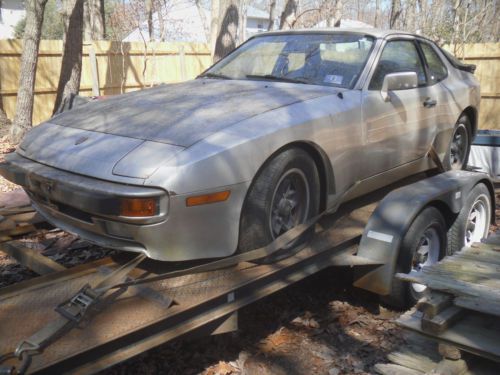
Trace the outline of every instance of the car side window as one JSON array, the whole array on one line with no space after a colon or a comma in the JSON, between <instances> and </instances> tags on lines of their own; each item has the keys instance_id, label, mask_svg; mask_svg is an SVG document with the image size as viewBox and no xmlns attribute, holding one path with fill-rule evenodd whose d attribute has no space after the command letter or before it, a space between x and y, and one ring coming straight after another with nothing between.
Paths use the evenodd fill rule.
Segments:
<instances>
[{"instance_id":1,"label":"car side window","mask_svg":"<svg viewBox=\"0 0 500 375\"><path fill-rule=\"evenodd\" d=\"M369 85L369 90L381 90L384 78L387 74L399 72L413 72L417 73L419 87L426 85L426 77L424 68L419 54L413 41L395 40L397 41L389 41L384 48L376 69Z\"/></svg>"},{"instance_id":2,"label":"car side window","mask_svg":"<svg viewBox=\"0 0 500 375\"><path fill-rule=\"evenodd\" d=\"M442 80L447 77L447 70L445 66L440 58L437 54L435 50L427 43L419 42L426 61L428 69L430 74L429 79L430 84L436 83Z\"/></svg>"}]
</instances>

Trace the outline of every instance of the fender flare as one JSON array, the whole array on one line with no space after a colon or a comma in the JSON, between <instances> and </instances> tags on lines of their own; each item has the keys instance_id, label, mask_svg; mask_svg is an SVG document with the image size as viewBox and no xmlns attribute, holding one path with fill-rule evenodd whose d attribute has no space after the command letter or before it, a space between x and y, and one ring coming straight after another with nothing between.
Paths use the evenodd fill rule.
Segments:
<instances>
[{"instance_id":1,"label":"fender flare","mask_svg":"<svg viewBox=\"0 0 500 375\"><path fill-rule=\"evenodd\" d=\"M483 183L488 187L493 208L495 198L493 184L487 175L481 173L465 171L449 171L398 189L393 191L383 198L370 218L364 230L359 246L357 255L377 261L384 264L374 269L356 269L354 286L385 296L391 292L393 276L395 272L400 247L403 239L410 226L418 215L425 207L433 205L443 211L443 203L453 215L459 213L471 191L479 183ZM492 221L494 221L494 210L492 210Z\"/></svg>"}]
</instances>

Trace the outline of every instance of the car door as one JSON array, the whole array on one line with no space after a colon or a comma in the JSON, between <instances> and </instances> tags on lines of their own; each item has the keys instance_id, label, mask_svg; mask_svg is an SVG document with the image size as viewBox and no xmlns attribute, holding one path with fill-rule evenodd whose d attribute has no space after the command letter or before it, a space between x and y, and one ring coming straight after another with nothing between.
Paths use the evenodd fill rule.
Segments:
<instances>
[{"instance_id":1,"label":"car door","mask_svg":"<svg viewBox=\"0 0 500 375\"><path fill-rule=\"evenodd\" d=\"M457 121L456 114L457 109L453 91L449 90L443 83L448 77L448 71L440 56L436 51L435 45L431 42L424 40L419 40L419 44L425 63L427 72L429 95L436 100L436 105L434 109L435 115L436 134L434 144L439 155L443 157L448 148L455 122Z\"/></svg>"},{"instance_id":2,"label":"car door","mask_svg":"<svg viewBox=\"0 0 500 375\"><path fill-rule=\"evenodd\" d=\"M363 91L362 108L364 128L364 142L362 172L363 179L411 162L424 156L429 148L435 133L434 108L436 103L433 97L433 90L428 87L426 71L422 57L415 40L411 39L396 39L387 41L383 47L372 75ZM418 79L418 87L389 92L390 99L386 102L380 93L384 77L388 74L398 72L416 72Z\"/></svg>"}]
</instances>

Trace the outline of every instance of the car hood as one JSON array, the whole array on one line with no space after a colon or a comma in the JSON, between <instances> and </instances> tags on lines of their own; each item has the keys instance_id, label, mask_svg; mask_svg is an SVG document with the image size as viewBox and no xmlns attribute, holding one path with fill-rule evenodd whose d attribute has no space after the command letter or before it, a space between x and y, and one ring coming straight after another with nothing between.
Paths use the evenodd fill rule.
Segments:
<instances>
[{"instance_id":1,"label":"car hood","mask_svg":"<svg viewBox=\"0 0 500 375\"><path fill-rule=\"evenodd\" d=\"M187 147L227 127L257 115L280 107L326 95L332 94L332 88L319 86L261 81L199 79L179 84L161 85L150 89L129 93L108 99L90 103L53 117L50 122L61 126L137 139Z\"/></svg>"}]
</instances>

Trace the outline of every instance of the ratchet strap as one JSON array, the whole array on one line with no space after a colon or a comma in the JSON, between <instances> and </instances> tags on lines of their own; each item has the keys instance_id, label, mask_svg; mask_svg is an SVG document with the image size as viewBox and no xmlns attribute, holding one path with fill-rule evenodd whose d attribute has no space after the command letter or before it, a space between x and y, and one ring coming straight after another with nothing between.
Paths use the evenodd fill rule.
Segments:
<instances>
[{"instance_id":1,"label":"ratchet strap","mask_svg":"<svg viewBox=\"0 0 500 375\"><path fill-rule=\"evenodd\" d=\"M24 374L30 366L32 356L41 354L46 347L79 325L85 319L86 321L104 308L107 304L115 299L130 287L191 274L213 271L237 265L238 263L255 261L269 256L284 248L288 244L298 238L321 219L328 211L324 211L318 215L282 234L266 246L243 253L184 269L128 281L127 276L137 265L145 259L146 255L142 254L134 258L105 277L93 287L89 284L84 285L74 296L59 305L55 309L60 315L58 319L51 322L27 339L20 342L15 351L0 357L0 375L7 375ZM19 361L19 367L11 366L3 366L2 363L14 358ZM107 294L114 289L115 292Z\"/></svg>"}]
</instances>

